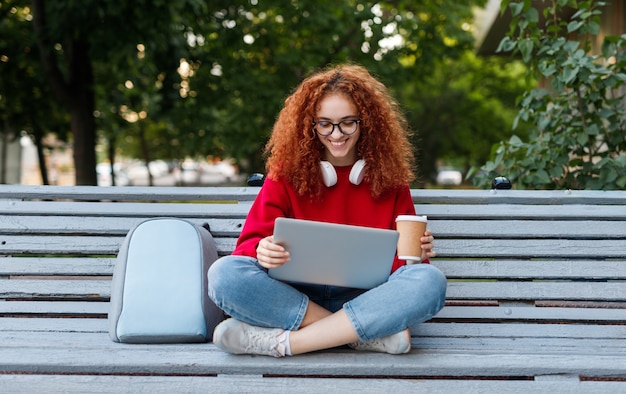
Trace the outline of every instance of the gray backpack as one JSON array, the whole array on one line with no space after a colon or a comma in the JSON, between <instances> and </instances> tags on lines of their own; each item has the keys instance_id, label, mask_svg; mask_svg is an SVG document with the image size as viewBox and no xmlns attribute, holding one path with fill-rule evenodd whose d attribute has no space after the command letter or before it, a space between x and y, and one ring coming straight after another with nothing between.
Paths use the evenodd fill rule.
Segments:
<instances>
[{"instance_id":1,"label":"gray backpack","mask_svg":"<svg viewBox=\"0 0 626 394\"><path fill-rule=\"evenodd\" d=\"M207 272L209 267L218 257L215 243L208 229L184 220L172 218L154 218L140 223L128 233L119 251L112 281L109 320L109 335L113 341L127 343L185 343L210 341L216 325L224 319L224 314L209 298L207 292Z\"/></svg>"}]
</instances>

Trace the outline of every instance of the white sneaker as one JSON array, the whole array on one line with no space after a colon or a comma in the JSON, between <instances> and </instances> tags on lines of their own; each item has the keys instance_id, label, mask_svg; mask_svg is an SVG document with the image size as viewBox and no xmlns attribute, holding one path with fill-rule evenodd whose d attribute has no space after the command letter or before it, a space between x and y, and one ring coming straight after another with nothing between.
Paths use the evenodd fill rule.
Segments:
<instances>
[{"instance_id":1,"label":"white sneaker","mask_svg":"<svg viewBox=\"0 0 626 394\"><path fill-rule=\"evenodd\" d=\"M220 323L215 329L213 336L213 343L219 348L227 352L235 354L251 354L281 357L285 357L285 348L286 334L285 330L276 328L268 328L253 326L235 319L230 318Z\"/></svg>"},{"instance_id":2,"label":"white sneaker","mask_svg":"<svg viewBox=\"0 0 626 394\"><path fill-rule=\"evenodd\" d=\"M365 342L356 342L348 345L353 349L360 351L366 351L379 352L393 354L401 354L408 353L411 349L411 339L408 327L407 329L385 337L372 339Z\"/></svg>"}]
</instances>

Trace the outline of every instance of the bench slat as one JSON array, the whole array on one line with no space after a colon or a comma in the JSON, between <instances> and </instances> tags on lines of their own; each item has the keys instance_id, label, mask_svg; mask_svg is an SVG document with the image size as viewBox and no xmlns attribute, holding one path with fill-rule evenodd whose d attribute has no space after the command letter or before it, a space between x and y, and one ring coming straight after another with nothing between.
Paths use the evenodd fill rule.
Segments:
<instances>
[{"instance_id":1,"label":"bench slat","mask_svg":"<svg viewBox=\"0 0 626 394\"><path fill-rule=\"evenodd\" d=\"M127 391L129 387L137 388L154 394L179 392L190 393L196 392L247 393L293 393L295 387L302 394L326 392L359 393L408 392L447 393L462 392L466 394L507 393L516 394L521 392L563 394L579 393L596 394L617 393L623 388L620 382L568 381L549 381L439 380L431 381L418 379L326 378L295 378L229 375L220 375L216 377L198 376L191 379L177 376L102 376L98 375L84 376L49 375L0 375L0 384L8 392L30 394L34 392L71 392L82 393L86 391L102 393L117 393Z\"/></svg>"},{"instance_id":2,"label":"bench slat","mask_svg":"<svg viewBox=\"0 0 626 394\"><path fill-rule=\"evenodd\" d=\"M626 239L626 221L555 221L515 220L440 220L430 220L429 227L438 238L517 238L600 239ZM132 227L149 218L141 217L113 217L93 215L76 217L70 216L61 217L53 216L30 215L28 216L7 216L0 218L0 234L86 234L125 235ZM244 223L244 218L209 219L205 217L184 217L188 221L201 225L209 223L213 235L238 237Z\"/></svg>"},{"instance_id":3,"label":"bench slat","mask_svg":"<svg viewBox=\"0 0 626 394\"><path fill-rule=\"evenodd\" d=\"M0 315L36 315L49 316L53 315L70 316L79 316L83 317L90 316L105 316L109 313L110 306L109 302L87 301L17 301L15 302L0 302ZM32 325L37 323L37 321L43 319L31 319L27 321L22 325L21 329L25 330ZM77 327L78 325L74 320L67 323ZM0 330L7 328L0 326ZM48 330L54 331L49 326Z\"/></svg>"},{"instance_id":4,"label":"bench slat","mask_svg":"<svg viewBox=\"0 0 626 394\"><path fill-rule=\"evenodd\" d=\"M520 321L543 322L589 322L593 324L600 322L607 322L620 323L626 320L626 309L589 308L565 307L525 307L471 306L446 306L434 319L438 321L492 321L507 322ZM87 301L19 301L17 302L0 302L0 315L8 315L75 316L83 314L87 316L105 316L109 311L109 302ZM38 319L29 319L29 326L37 324ZM70 324L78 325L74 322ZM452 323L447 323L448 327Z\"/></svg>"},{"instance_id":5,"label":"bench slat","mask_svg":"<svg viewBox=\"0 0 626 394\"><path fill-rule=\"evenodd\" d=\"M83 200L91 201L98 200L129 201L144 201L148 200L157 201L167 200L172 201L212 201L216 200L249 201L254 200L260 188L256 187L145 187L141 186L129 187L65 186L1 185L0 190L4 199L23 200L47 200L52 199L78 201Z\"/></svg>"},{"instance_id":6,"label":"bench slat","mask_svg":"<svg viewBox=\"0 0 626 394\"><path fill-rule=\"evenodd\" d=\"M433 321L411 327L412 336L424 338L434 337L439 338L465 338L469 336L477 338L523 337L528 338L556 338L603 339L607 338L622 339L626 338L626 325L596 325L592 331L587 324L557 324L513 323L506 324L494 323L437 323ZM101 318L83 318L79 319L69 318L0 318L0 331L41 332L61 332L108 333L108 320ZM619 322L616 317L614 322Z\"/></svg>"},{"instance_id":7,"label":"bench slat","mask_svg":"<svg viewBox=\"0 0 626 394\"><path fill-rule=\"evenodd\" d=\"M626 258L626 252L623 240L596 240L592 242L585 240L561 240L557 243L553 240L466 239L461 240L445 239L436 239L437 254L441 258L467 258L472 259L488 257L533 258L581 258L590 259L599 257L606 258ZM124 236L89 236L77 238L77 236L17 236L5 235L0 237L0 254L32 253L59 254L116 255L123 240ZM215 238L217 249L222 254L229 254L235 248L236 238Z\"/></svg>"},{"instance_id":8,"label":"bench slat","mask_svg":"<svg viewBox=\"0 0 626 394\"><path fill-rule=\"evenodd\" d=\"M456 220L441 219L429 221L428 225L437 238L476 238L480 239L491 238L538 239L544 238L563 239L584 239L588 240L603 239L615 239L626 240L626 221L611 221L589 220L574 221L556 220L545 221L529 220Z\"/></svg>"},{"instance_id":9,"label":"bench slat","mask_svg":"<svg viewBox=\"0 0 626 394\"><path fill-rule=\"evenodd\" d=\"M527 219L538 220L564 220L568 221L589 219L593 220L622 221L626 220L626 212L621 205L534 205L520 206L504 204L486 205L474 205L469 210L467 204L416 204L416 210L418 214L425 214L434 219L447 219L464 220L489 218L493 220ZM107 216L154 217L165 216L190 217L228 217L245 218L249 210L251 203L214 203L206 204L154 202L150 203L115 202L98 202L98 215ZM89 216L94 216L94 202L38 201L18 201L0 200L0 210L8 215Z\"/></svg>"},{"instance_id":10,"label":"bench slat","mask_svg":"<svg viewBox=\"0 0 626 394\"><path fill-rule=\"evenodd\" d=\"M482 259L472 260L448 260L437 258L430 262L439 268L450 279L589 279L594 280L605 279L622 280L626 279L626 265L617 260L489 260ZM78 257L8 257L0 259L0 276L19 275L33 275L70 276L74 275L91 276L112 276L116 257L100 258Z\"/></svg>"},{"instance_id":11,"label":"bench slat","mask_svg":"<svg viewBox=\"0 0 626 394\"><path fill-rule=\"evenodd\" d=\"M116 256L124 240L124 236L72 236L68 235L54 236L14 236L6 235L0 237L0 254L11 255L19 253L24 254L46 254L50 255L54 254L93 255L107 255ZM219 252L226 254L231 253L237 240L233 238L215 238L216 245Z\"/></svg>"},{"instance_id":12,"label":"bench slat","mask_svg":"<svg viewBox=\"0 0 626 394\"><path fill-rule=\"evenodd\" d=\"M447 299L506 300L584 300L607 301L626 301L626 282L605 283L599 282L456 282L452 281L448 284Z\"/></svg>"},{"instance_id":13,"label":"bench slat","mask_svg":"<svg viewBox=\"0 0 626 394\"><path fill-rule=\"evenodd\" d=\"M495 260L478 259L474 260L448 260L437 258L431 260L432 264L439 268L448 278L461 279L546 279L585 279L589 280L610 279L626 280L626 264L618 260L508 260L501 259Z\"/></svg>"},{"instance_id":14,"label":"bench slat","mask_svg":"<svg viewBox=\"0 0 626 394\"><path fill-rule=\"evenodd\" d=\"M250 203L219 203L197 204L191 203L181 204L160 202L148 203L106 202L82 202L14 201L0 200L0 211L9 216L22 215L60 216L77 217L88 216L133 217L146 218L153 217L174 216L182 218L189 217L200 217L245 218L250 208Z\"/></svg>"},{"instance_id":15,"label":"bench slat","mask_svg":"<svg viewBox=\"0 0 626 394\"><path fill-rule=\"evenodd\" d=\"M496 258L578 258L582 259L607 258L615 258L622 259L626 258L626 251L623 240L595 240L591 242L587 240L548 240L544 239L528 240L485 239L465 239L461 240L441 239L435 239L437 255L442 258L451 258L451 257L472 259L489 257Z\"/></svg>"},{"instance_id":16,"label":"bench slat","mask_svg":"<svg viewBox=\"0 0 626 394\"><path fill-rule=\"evenodd\" d=\"M73 280L50 280L20 279L12 280L0 279L0 298L74 298L78 297L90 299L110 298L111 280L95 280L91 279Z\"/></svg>"},{"instance_id":17,"label":"bench slat","mask_svg":"<svg viewBox=\"0 0 626 394\"><path fill-rule=\"evenodd\" d=\"M72 217L46 216L16 216L0 218L0 234L8 234L12 235L25 234L73 234L96 235L118 235L125 236L131 228L150 218L140 217L113 217L91 216ZM200 225L209 224L211 232L214 236L230 236L234 238L238 237L243 226L244 218L236 219L231 218L217 219L202 217L186 217L185 220Z\"/></svg>"},{"instance_id":18,"label":"bench slat","mask_svg":"<svg viewBox=\"0 0 626 394\"><path fill-rule=\"evenodd\" d=\"M461 282L449 281L447 292L447 299L460 300L580 300L603 301L626 301L626 282L604 283L598 282ZM110 294L111 281L107 280L46 280L24 279L7 280L0 279L0 298L19 298L44 297L58 298L67 297L108 298Z\"/></svg>"},{"instance_id":19,"label":"bench slat","mask_svg":"<svg viewBox=\"0 0 626 394\"><path fill-rule=\"evenodd\" d=\"M526 376L561 374L572 374L586 376L622 376L626 374L621 363L626 353L624 341L582 340L564 338L560 340L541 341L535 338L498 338L478 340L474 338L449 338L436 343L446 349L419 349L420 338L415 338L415 348L407 355L399 356L377 353L356 352L348 349L336 349L308 354L286 359L277 359L244 355L238 356L227 354L208 344L166 345L128 345L112 343L108 337L99 333L46 333L0 332L0 342L6 344L0 350L0 372L18 371L44 373L57 373L63 371L73 373L127 374L232 374L296 376L301 374L323 376ZM503 350L494 355L495 348Z\"/></svg>"},{"instance_id":20,"label":"bench slat","mask_svg":"<svg viewBox=\"0 0 626 394\"><path fill-rule=\"evenodd\" d=\"M110 258L68 257L64 258L44 257L7 257L0 259L0 276L16 275L44 276L42 275L65 276L79 275L82 276L111 276L115 267L116 258Z\"/></svg>"},{"instance_id":21,"label":"bench slat","mask_svg":"<svg viewBox=\"0 0 626 394\"><path fill-rule=\"evenodd\" d=\"M16 200L29 199L47 199L51 198L73 200L144 200L148 197L154 200L189 200L196 201L219 200L239 200L246 201L253 200L257 195L259 187L144 187L140 186L130 187L60 186L0 185L3 198ZM465 204L499 204L503 203L560 205L561 204L601 204L626 205L626 197L619 191L583 191L571 190L555 191L543 190L539 191L527 190L463 190L431 189L412 189L411 193L415 202L442 203L461 202Z\"/></svg>"},{"instance_id":22,"label":"bench slat","mask_svg":"<svg viewBox=\"0 0 626 394\"><path fill-rule=\"evenodd\" d=\"M436 320L455 321L466 321L470 320L477 321L534 321L538 322L543 321L566 322L587 322L592 325L598 322L612 322L619 324L626 321L626 309L580 308L536 307L502 307L482 306L478 307L474 306L445 306L435 317Z\"/></svg>"},{"instance_id":23,"label":"bench slat","mask_svg":"<svg viewBox=\"0 0 626 394\"><path fill-rule=\"evenodd\" d=\"M428 215L431 219L463 219L467 220L488 218L492 220L540 220L544 221L553 220L592 220L623 221L626 217L626 213L622 206L618 205L532 205L523 206L503 204L489 205L449 205L445 204L439 205L426 204L414 206L418 214Z\"/></svg>"}]
</instances>

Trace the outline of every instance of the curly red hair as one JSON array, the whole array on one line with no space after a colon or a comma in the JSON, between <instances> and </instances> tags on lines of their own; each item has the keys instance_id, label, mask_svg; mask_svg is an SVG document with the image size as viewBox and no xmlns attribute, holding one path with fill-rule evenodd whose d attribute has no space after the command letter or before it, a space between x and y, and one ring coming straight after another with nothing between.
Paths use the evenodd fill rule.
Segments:
<instances>
[{"instance_id":1,"label":"curly red hair","mask_svg":"<svg viewBox=\"0 0 626 394\"><path fill-rule=\"evenodd\" d=\"M303 81L287 99L274 125L270 139L264 149L267 156L266 168L270 177L278 178L283 176L302 196L321 197L324 187L319 163L322 158L323 146L312 127L322 98L330 94L343 94L352 100L359 114L361 131L357 146L357 155L367 163L364 180L369 183L372 195L376 198L390 190L404 185L414 179L413 167L414 163L413 151L409 139L410 133L406 119L401 112L399 106L382 83L372 76L364 67L355 65L339 65L314 74Z\"/></svg>"}]
</instances>

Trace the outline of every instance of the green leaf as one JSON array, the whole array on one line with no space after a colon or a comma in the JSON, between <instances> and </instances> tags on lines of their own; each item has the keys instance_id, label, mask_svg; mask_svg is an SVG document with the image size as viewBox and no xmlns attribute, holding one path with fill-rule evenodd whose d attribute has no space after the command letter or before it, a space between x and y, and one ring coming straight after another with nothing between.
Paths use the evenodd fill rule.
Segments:
<instances>
[{"instance_id":1,"label":"green leaf","mask_svg":"<svg viewBox=\"0 0 626 394\"><path fill-rule=\"evenodd\" d=\"M525 12L525 16L528 21L532 23L538 23L539 19L539 15L537 9L535 8L530 8Z\"/></svg>"},{"instance_id":2,"label":"green leaf","mask_svg":"<svg viewBox=\"0 0 626 394\"><path fill-rule=\"evenodd\" d=\"M496 50L497 53L506 52L508 52L513 51L516 45L516 42L510 38L511 37L505 36L500 42Z\"/></svg>"},{"instance_id":3,"label":"green leaf","mask_svg":"<svg viewBox=\"0 0 626 394\"><path fill-rule=\"evenodd\" d=\"M521 55L522 53L522 58L525 63L529 63L532 57L532 53L534 46L533 41L530 39L524 39L518 42L518 50L519 48Z\"/></svg>"},{"instance_id":4,"label":"green leaf","mask_svg":"<svg viewBox=\"0 0 626 394\"><path fill-rule=\"evenodd\" d=\"M600 26L597 22L593 21L589 22L585 31L586 32L593 35L598 35L600 32Z\"/></svg>"},{"instance_id":5,"label":"green leaf","mask_svg":"<svg viewBox=\"0 0 626 394\"><path fill-rule=\"evenodd\" d=\"M582 21L573 21L569 23L567 27L567 32L570 33L577 31L580 27L584 25L584 22Z\"/></svg>"},{"instance_id":6,"label":"green leaf","mask_svg":"<svg viewBox=\"0 0 626 394\"><path fill-rule=\"evenodd\" d=\"M549 183L550 182L550 178L548 174L545 170L541 169L534 174L534 178L536 179L538 183L543 184Z\"/></svg>"},{"instance_id":7,"label":"green leaf","mask_svg":"<svg viewBox=\"0 0 626 394\"><path fill-rule=\"evenodd\" d=\"M512 135L509 140L509 144L515 147L520 147L523 145L523 141L516 135Z\"/></svg>"},{"instance_id":8,"label":"green leaf","mask_svg":"<svg viewBox=\"0 0 626 394\"><path fill-rule=\"evenodd\" d=\"M575 79L578 74L579 70L579 67L568 67L563 70L563 73L562 78L558 79L567 84L571 82Z\"/></svg>"},{"instance_id":9,"label":"green leaf","mask_svg":"<svg viewBox=\"0 0 626 394\"><path fill-rule=\"evenodd\" d=\"M550 63L543 62L538 65L539 70L544 77L549 77L553 75L558 71L556 65L551 63Z\"/></svg>"},{"instance_id":10,"label":"green leaf","mask_svg":"<svg viewBox=\"0 0 626 394\"><path fill-rule=\"evenodd\" d=\"M513 2L509 4L510 10L511 8L511 13L513 17L517 16L523 11L524 7L524 3L523 2L515 3Z\"/></svg>"}]
</instances>

